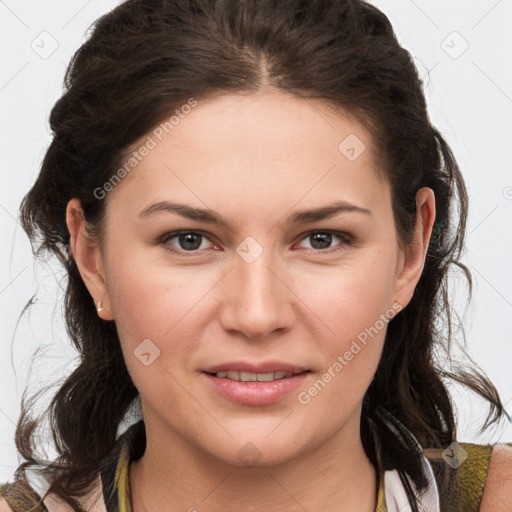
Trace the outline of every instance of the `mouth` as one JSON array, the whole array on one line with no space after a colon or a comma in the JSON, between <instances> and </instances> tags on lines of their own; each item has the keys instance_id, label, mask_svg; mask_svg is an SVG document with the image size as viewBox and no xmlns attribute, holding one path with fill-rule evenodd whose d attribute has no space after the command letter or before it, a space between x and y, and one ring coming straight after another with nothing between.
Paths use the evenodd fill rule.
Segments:
<instances>
[{"instance_id":1,"label":"mouth","mask_svg":"<svg viewBox=\"0 0 512 512\"><path fill-rule=\"evenodd\" d=\"M204 369L201 373L205 376L207 385L218 395L229 401L251 406L267 405L287 398L302 385L307 377L312 371L307 368L276 361L270 361L265 363L255 364L244 362L232 362Z\"/></svg>"},{"instance_id":2,"label":"mouth","mask_svg":"<svg viewBox=\"0 0 512 512\"><path fill-rule=\"evenodd\" d=\"M281 370L273 372L259 373L244 371L228 370L230 371L205 372L214 377L228 379L233 381L248 382L270 382L284 379L294 377L295 375L299 375L310 372L310 370L306 370L293 372Z\"/></svg>"}]
</instances>

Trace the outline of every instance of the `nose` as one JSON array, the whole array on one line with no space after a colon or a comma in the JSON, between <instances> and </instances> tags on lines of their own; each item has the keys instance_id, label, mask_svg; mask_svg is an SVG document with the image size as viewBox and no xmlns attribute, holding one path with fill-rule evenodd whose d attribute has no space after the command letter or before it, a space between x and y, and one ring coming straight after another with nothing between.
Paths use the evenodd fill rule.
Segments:
<instances>
[{"instance_id":1,"label":"nose","mask_svg":"<svg viewBox=\"0 0 512 512\"><path fill-rule=\"evenodd\" d=\"M249 263L240 257L236 256L233 267L224 280L223 297L220 316L221 324L225 330L233 332L237 331L243 333L246 337L254 340L267 338L275 331L285 331L291 327L294 319L292 302L294 295L287 284L285 275L277 269L264 251L256 260Z\"/></svg>"}]
</instances>

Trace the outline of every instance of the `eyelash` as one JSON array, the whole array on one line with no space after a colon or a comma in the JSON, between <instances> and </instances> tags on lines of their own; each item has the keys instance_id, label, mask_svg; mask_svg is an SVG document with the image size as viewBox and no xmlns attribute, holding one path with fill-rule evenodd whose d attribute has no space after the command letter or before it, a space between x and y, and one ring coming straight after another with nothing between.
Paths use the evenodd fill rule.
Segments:
<instances>
[{"instance_id":1,"label":"eyelash","mask_svg":"<svg viewBox=\"0 0 512 512\"><path fill-rule=\"evenodd\" d=\"M338 237L342 240L341 243L336 246L324 250L320 249L306 249L319 254L331 254L341 250L348 245L353 245L354 241L352 236L345 232L330 230L314 230L306 233L300 238L299 242L301 242L314 234L321 233L327 233ZM177 254L186 255L188 252L190 256L195 256L202 250L198 249L192 251L188 251L180 249L176 249L169 244L169 241L183 234L194 234L205 238L211 241L208 236L200 231L183 231L179 231L167 233L158 239L157 243L164 246L167 251Z\"/></svg>"}]
</instances>

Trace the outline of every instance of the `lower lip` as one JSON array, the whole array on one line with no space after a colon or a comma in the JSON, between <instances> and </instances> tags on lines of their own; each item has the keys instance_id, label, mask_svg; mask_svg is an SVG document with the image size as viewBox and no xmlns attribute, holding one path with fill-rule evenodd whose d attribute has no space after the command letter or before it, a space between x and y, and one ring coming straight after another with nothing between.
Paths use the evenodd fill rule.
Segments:
<instances>
[{"instance_id":1,"label":"lower lip","mask_svg":"<svg viewBox=\"0 0 512 512\"><path fill-rule=\"evenodd\" d=\"M265 405L273 403L284 398L291 393L299 388L306 378L309 372L303 373L289 377L268 382L247 382L231 380L226 378L221 378L202 372L211 387L226 398L231 401L247 405Z\"/></svg>"}]
</instances>

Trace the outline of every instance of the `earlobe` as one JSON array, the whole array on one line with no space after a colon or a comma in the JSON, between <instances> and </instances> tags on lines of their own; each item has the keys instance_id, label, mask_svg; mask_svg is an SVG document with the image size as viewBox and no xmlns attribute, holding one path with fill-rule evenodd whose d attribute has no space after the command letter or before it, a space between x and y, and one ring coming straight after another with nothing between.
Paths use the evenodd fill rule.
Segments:
<instances>
[{"instance_id":1,"label":"earlobe","mask_svg":"<svg viewBox=\"0 0 512 512\"><path fill-rule=\"evenodd\" d=\"M413 238L409 244L404 249L398 276L395 288L395 292L399 302L405 306L411 300L416 286L421 276L423 270L435 219L435 198L433 190L427 187L423 187L416 193L416 224Z\"/></svg>"},{"instance_id":2,"label":"earlobe","mask_svg":"<svg viewBox=\"0 0 512 512\"><path fill-rule=\"evenodd\" d=\"M105 273L103 263L103 257L98 243L92 240L87 232L86 223L79 199L73 199L68 202L66 213L66 222L70 235L69 250L77 266L83 280L90 293L99 316L105 320L114 320L113 316L105 278Z\"/></svg>"}]
</instances>

